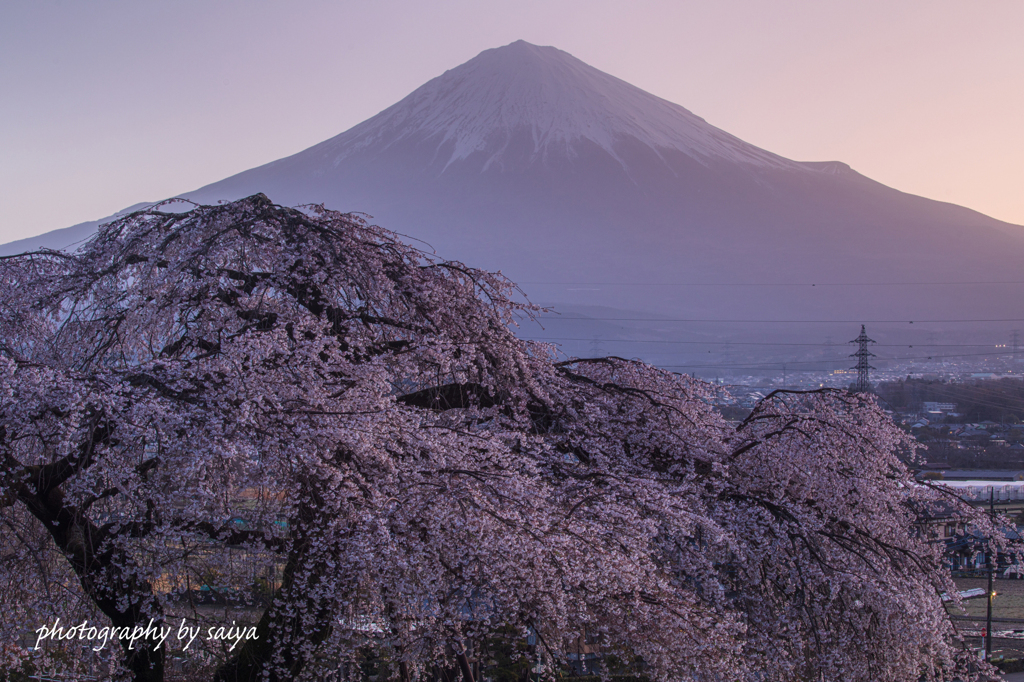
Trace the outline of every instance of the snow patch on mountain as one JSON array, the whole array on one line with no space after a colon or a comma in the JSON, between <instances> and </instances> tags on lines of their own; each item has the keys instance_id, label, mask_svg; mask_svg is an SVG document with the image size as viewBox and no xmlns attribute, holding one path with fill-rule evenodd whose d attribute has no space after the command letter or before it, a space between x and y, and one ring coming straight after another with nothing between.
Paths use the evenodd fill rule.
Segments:
<instances>
[{"instance_id":1,"label":"snow patch on mountain","mask_svg":"<svg viewBox=\"0 0 1024 682\"><path fill-rule=\"evenodd\" d=\"M506 46L484 51L474 59L435 78L383 112L321 145L325 154L332 155L335 167L360 149L387 147L406 140L435 142L439 151L452 149L444 167L479 152L488 154L483 169L499 163L514 134L528 131L535 157L545 158L548 153L573 155L572 146L588 140L618 159L616 144L629 137L656 150L677 150L703 163L716 159L748 165L794 170L808 167L751 145L713 126L681 106L655 96L595 68L558 49L518 41Z\"/></svg>"}]
</instances>

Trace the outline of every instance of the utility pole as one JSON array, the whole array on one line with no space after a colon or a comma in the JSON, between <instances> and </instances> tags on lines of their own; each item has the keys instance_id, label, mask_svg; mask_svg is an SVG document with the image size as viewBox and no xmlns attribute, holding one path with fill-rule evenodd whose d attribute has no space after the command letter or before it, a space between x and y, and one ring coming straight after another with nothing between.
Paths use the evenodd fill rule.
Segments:
<instances>
[{"instance_id":1,"label":"utility pole","mask_svg":"<svg viewBox=\"0 0 1024 682\"><path fill-rule=\"evenodd\" d=\"M993 544L990 540L986 549L986 555L988 566L987 601L987 608L985 646L985 660L990 662L991 656L993 635L992 628L993 579L994 566L993 555ZM994 519L994 485L990 487L990 515Z\"/></svg>"},{"instance_id":2,"label":"utility pole","mask_svg":"<svg viewBox=\"0 0 1024 682\"><path fill-rule=\"evenodd\" d=\"M1019 360L1020 336L1020 330L1014 329L1016 330L1012 330L1011 336L1012 358L1015 361Z\"/></svg>"},{"instance_id":3,"label":"utility pole","mask_svg":"<svg viewBox=\"0 0 1024 682\"><path fill-rule=\"evenodd\" d=\"M848 343L858 343L858 351L849 357L856 357L858 361L856 366L850 369L856 369L858 374L855 391L861 393L867 392L870 386L869 377L869 369L876 369L869 365L868 357L875 357L874 354L868 351L867 343L876 343L875 341L867 337L866 332L865 325L862 324L860 335L855 339Z\"/></svg>"}]
</instances>

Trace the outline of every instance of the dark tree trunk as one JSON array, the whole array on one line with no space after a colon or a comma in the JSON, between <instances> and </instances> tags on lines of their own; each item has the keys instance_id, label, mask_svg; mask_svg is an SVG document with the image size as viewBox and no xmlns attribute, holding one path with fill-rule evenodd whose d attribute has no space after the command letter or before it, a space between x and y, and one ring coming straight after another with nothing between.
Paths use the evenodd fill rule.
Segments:
<instances>
[{"instance_id":1,"label":"dark tree trunk","mask_svg":"<svg viewBox=\"0 0 1024 682\"><path fill-rule=\"evenodd\" d=\"M131 557L110 538L104 539L101 530L89 521L82 510L66 506L59 488L48 489L43 485L35 485L37 493L22 485L18 497L46 529L77 575L85 592L116 628L147 626L152 618L155 626L164 624L162 610L148 582L137 578ZM164 675L164 648L156 649L153 639L136 640L131 651L127 640L121 640L127 666L132 672L134 682L162 682ZM128 603L126 611L120 610L119 604Z\"/></svg>"},{"instance_id":2,"label":"dark tree trunk","mask_svg":"<svg viewBox=\"0 0 1024 682\"><path fill-rule=\"evenodd\" d=\"M462 676L463 682L475 682L471 666L465 650L460 653L457 653L456 656Z\"/></svg>"},{"instance_id":3,"label":"dark tree trunk","mask_svg":"<svg viewBox=\"0 0 1024 682\"><path fill-rule=\"evenodd\" d=\"M219 667L214 676L214 682L282 682L295 679L309 661L308 654L301 645L305 642L317 646L331 633L331 619L336 616L329 604L311 599L306 596L315 592L315 587L327 570L323 557L313 547L317 529L326 525L320 515L321 503L315 484L308 484L307 489L307 502L299 506L299 518L292 527L293 541L280 588L275 594L272 602L262 616L256 627L257 638L246 640L233 658Z\"/></svg>"}]
</instances>

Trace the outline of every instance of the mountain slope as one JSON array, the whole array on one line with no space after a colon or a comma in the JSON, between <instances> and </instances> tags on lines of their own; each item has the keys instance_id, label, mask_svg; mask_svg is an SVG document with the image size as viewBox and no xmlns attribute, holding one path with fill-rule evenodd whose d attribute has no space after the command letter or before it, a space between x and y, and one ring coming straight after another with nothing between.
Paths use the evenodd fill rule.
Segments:
<instances>
[{"instance_id":1,"label":"mountain slope","mask_svg":"<svg viewBox=\"0 0 1024 682\"><path fill-rule=\"evenodd\" d=\"M520 283L532 299L566 309L603 306L666 317L760 320L889 319L966 319L1019 317L1020 285L910 285L897 287L833 286L843 284L1018 281L1024 257L1024 228L997 221L968 209L905 194L864 177L843 164L794 162L739 140L684 109L593 68L560 50L519 42L485 52L423 85L400 102L337 136L297 154L239 174L185 195L205 203L263 192L281 204L324 203L327 207L368 213L380 224L425 242L444 257L503 272Z\"/></svg>"},{"instance_id":2,"label":"mountain slope","mask_svg":"<svg viewBox=\"0 0 1024 682\"><path fill-rule=\"evenodd\" d=\"M381 223L434 245L443 256L459 258L532 282L678 282L849 281L934 279L934 267L953 268L970 277L1009 275L1017 268L1005 255L1024 253L1021 229L954 206L906 195L873 182L839 163L809 164L790 161L737 139L682 108L599 71L554 48L520 42L482 54L422 86L400 102L354 128L294 156L249 171L189 194L191 198L209 202L263 191L281 203L322 202L338 208L368 212ZM580 302L631 305L632 294L604 291ZM529 284L528 290L546 300L566 299L566 287ZM675 302L647 298L648 307L677 311Z\"/></svg>"},{"instance_id":3,"label":"mountain slope","mask_svg":"<svg viewBox=\"0 0 1024 682\"><path fill-rule=\"evenodd\" d=\"M422 86L398 104L321 146L327 155L333 154L336 165L360 149L387 147L409 139L434 140L439 150L452 150L449 156L438 155L445 166L482 152L482 170L514 158L517 151L531 158L558 154L585 139L616 158L616 144L623 139L635 139L653 150L664 149L678 150L697 159L725 159L742 163L789 168L795 164L748 144L712 126L680 106L651 95L551 47L538 47L520 40L504 48L488 50L467 63ZM524 148L516 150L517 136L525 130L529 139Z\"/></svg>"}]
</instances>

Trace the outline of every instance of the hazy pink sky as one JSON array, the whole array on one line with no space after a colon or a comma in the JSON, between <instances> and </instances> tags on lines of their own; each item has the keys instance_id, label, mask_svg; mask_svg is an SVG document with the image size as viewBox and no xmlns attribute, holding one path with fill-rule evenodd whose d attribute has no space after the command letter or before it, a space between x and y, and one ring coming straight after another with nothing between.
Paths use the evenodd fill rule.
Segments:
<instances>
[{"instance_id":1,"label":"hazy pink sky","mask_svg":"<svg viewBox=\"0 0 1024 682\"><path fill-rule=\"evenodd\" d=\"M0 5L0 243L102 217L135 203L169 197L300 150L339 133L392 104L429 79L487 49L520 39L561 48L590 64L686 108L747 141L795 160L843 160L865 175L901 190L964 205L1003 220L1024 224L1024 0L886 0L610 1L592 0L436 1L196 0L4 0Z\"/></svg>"}]
</instances>

